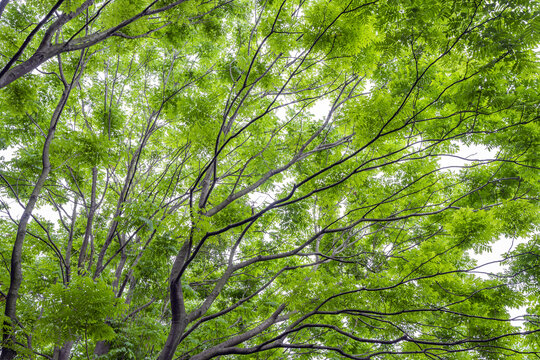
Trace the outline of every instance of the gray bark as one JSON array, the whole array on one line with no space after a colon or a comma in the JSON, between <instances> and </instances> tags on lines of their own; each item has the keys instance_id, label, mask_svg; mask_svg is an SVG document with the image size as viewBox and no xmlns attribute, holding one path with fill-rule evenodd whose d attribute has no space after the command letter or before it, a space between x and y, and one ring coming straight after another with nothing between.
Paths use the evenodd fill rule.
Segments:
<instances>
[{"instance_id":1,"label":"gray bark","mask_svg":"<svg viewBox=\"0 0 540 360\"><path fill-rule=\"evenodd\" d=\"M98 341L94 350L94 355L97 357L102 356L108 353L110 349L110 344L106 341Z\"/></svg>"},{"instance_id":2,"label":"gray bark","mask_svg":"<svg viewBox=\"0 0 540 360\"><path fill-rule=\"evenodd\" d=\"M49 156L50 147L61 115L77 78L75 75L73 81L65 89L52 115L49 130L42 151L42 170L29 199L19 222L16 236L11 256L11 262L10 285L6 299L4 329L2 340L2 345L3 349L0 356L0 360L11 360L16 356L16 352L8 347L15 342L15 338L14 327L17 322L16 317L16 304L23 278L22 271L22 252L27 229L27 226L42 189L49 174L51 167Z\"/></svg>"},{"instance_id":3,"label":"gray bark","mask_svg":"<svg viewBox=\"0 0 540 360\"><path fill-rule=\"evenodd\" d=\"M178 276L189 255L191 245L190 241L186 241L177 256L171 272L169 284L170 296L170 300L172 315L170 329L166 342L157 360L169 360L173 359L176 350L180 342L181 336L187 327L188 321L184 303L181 280Z\"/></svg>"},{"instance_id":4,"label":"gray bark","mask_svg":"<svg viewBox=\"0 0 540 360\"><path fill-rule=\"evenodd\" d=\"M70 358L71 350L74 342L72 341L66 341L62 347L55 347L53 355L53 360L69 360Z\"/></svg>"},{"instance_id":5,"label":"gray bark","mask_svg":"<svg viewBox=\"0 0 540 360\"><path fill-rule=\"evenodd\" d=\"M88 210L88 214L86 227L83 242L80 251L78 261L78 267L79 275L84 269L84 265L86 260L86 256L88 244L92 233L92 227L94 216L96 209L96 198L97 176L97 168L93 166L92 173L92 183L91 198L90 209Z\"/></svg>"}]
</instances>

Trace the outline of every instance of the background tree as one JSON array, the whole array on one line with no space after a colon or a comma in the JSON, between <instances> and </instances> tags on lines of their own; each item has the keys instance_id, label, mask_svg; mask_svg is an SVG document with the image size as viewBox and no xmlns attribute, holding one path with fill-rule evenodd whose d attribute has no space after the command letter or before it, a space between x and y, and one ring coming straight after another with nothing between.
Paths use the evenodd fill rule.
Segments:
<instances>
[{"instance_id":1,"label":"background tree","mask_svg":"<svg viewBox=\"0 0 540 360\"><path fill-rule=\"evenodd\" d=\"M364 1L165 1L137 2L115 1L2 2L0 7L2 147L11 158L2 162L3 235L0 245L3 269L0 280L4 309L1 359L23 358L196 359L248 356L274 358L513 358L528 359L538 355L536 240L538 221L538 61L533 49L538 46L538 5L533 2L437 1L422 2ZM524 242L499 261L509 265L499 274L486 273L473 255L488 252L496 240ZM484 155L461 158L459 147L485 148ZM528 313L512 318L509 310L525 307ZM447 159L460 160L458 165L448 165Z\"/></svg>"}]
</instances>

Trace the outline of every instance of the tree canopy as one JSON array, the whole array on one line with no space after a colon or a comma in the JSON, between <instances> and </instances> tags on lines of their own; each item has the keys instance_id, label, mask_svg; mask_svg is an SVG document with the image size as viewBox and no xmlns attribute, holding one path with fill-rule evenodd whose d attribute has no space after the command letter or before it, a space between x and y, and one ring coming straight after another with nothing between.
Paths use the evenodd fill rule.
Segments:
<instances>
[{"instance_id":1,"label":"tree canopy","mask_svg":"<svg viewBox=\"0 0 540 360\"><path fill-rule=\"evenodd\" d=\"M540 151L539 88L540 3L527 0L402 0L109 0L1 1L0 6L0 201L0 298L2 334L0 359L243 359L540 359L540 321L539 157ZM482 258L496 242L507 250L498 261L500 272L488 271ZM481 149L475 154L463 154L463 149Z\"/></svg>"}]
</instances>

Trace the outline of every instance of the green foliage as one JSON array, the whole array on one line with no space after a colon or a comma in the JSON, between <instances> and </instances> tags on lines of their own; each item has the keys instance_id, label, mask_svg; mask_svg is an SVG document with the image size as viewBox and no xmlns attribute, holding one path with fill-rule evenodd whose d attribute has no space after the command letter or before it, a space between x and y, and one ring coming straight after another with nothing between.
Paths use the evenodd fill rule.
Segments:
<instances>
[{"instance_id":1,"label":"green foliage","mask_svg":"<svg viewBox=\"0 0 540 360\"><path fill-rule=\"evenodd\" d=\"M121 324L114 339L110 342L111 350L104 356L99 359L108 360L119 359L145 359L152 352L152 348L158 346L164 342L163 335L163 325L158 323L153 316L140 317L136 320L125 325Z\"/></svg>"},{"instance_id":2,"label":"green foliage","mask_svg":"<svg viewBox=\"0 0 540 360\"><path fill-rule=\"evenodd\" d=\"M492 240L497 229L497 225L492 216L492 213L488 211L475 211L469 208L462 208L454 213L449 223L449 230L458 245L467 248L472 248L478 252L485 251L490 249L488 245Z\"/></svg>"},{"instance_id":3,"label":"green foliage","mask_svg":"<svg viewBox=\"0 0 540 360\"><path fill-rule=\"evenodd\" d=\"M13 273L11 258L22 267L15 314L0 318L7 340L1 346L15 348L20 358L55 357L62 346L71 346L70 359L89 359L100 348L107 349L101 359L263 358L268 359L527 359L539 356L540 256L538 237L539 159L538 82L539 4L531 1L399 1L391 0L229 1L117 0L109 2L66 0L39 29L35 28L57 1L9 1L0 18L0 67L14 61L0 82L15 79L0 90L0 233L0 304L4 305ZM19 224L26 226L20 257L13 250ZM489 252L501 260L501 267L483 267ZM12 58L28 37L28 44L17 59ZM526 312L516 327L514 311ZM27 222L20 209L32 210ZM508 253L499 256L501 242Z\"/></svg>"},{"instance_id":4,"label":"green foliage","mask_svg":"<svg viewBox=\"0 0 540 360\"><path fill-rule=\"evenodd\" d=\"M124 308L123 304L103 281L94 281L88 277L82 277L74 276L68 287L58 283L49 287L41 304L43 311L43 316L38 322L38 335L53 341L57 345L61 345L64 341L75 340L81 337L87 337L97 340L109 340L115 338L115 332L109 324L113 323L115 318L122 315Z\"/></svg>"}]
</instances>

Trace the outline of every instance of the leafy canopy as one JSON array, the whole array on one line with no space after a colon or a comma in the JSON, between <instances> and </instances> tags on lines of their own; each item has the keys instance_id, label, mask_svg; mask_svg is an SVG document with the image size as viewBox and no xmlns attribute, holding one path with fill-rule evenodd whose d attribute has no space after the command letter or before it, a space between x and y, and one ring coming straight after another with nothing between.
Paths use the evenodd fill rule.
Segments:
<instances>
[{"instance_id":1,"label":"leafy canopy","mask_svg":"<svg viewBox=\"0 0 540 360\"><path fill-rule=\"evenodd\" d=\"M533 1L395 1L391 0L229 1L167 0L147 1L1 1L0 6L0 146L1 254L0 299L3 315L1 360L17 358L84 359L208 359L215 358L322 359L534 359L540 355L538 244L539 150L540 139L538 79L539 5ZM485 266L487 255L503 246L498 270Z\"/></svg>"}]
</instances>

